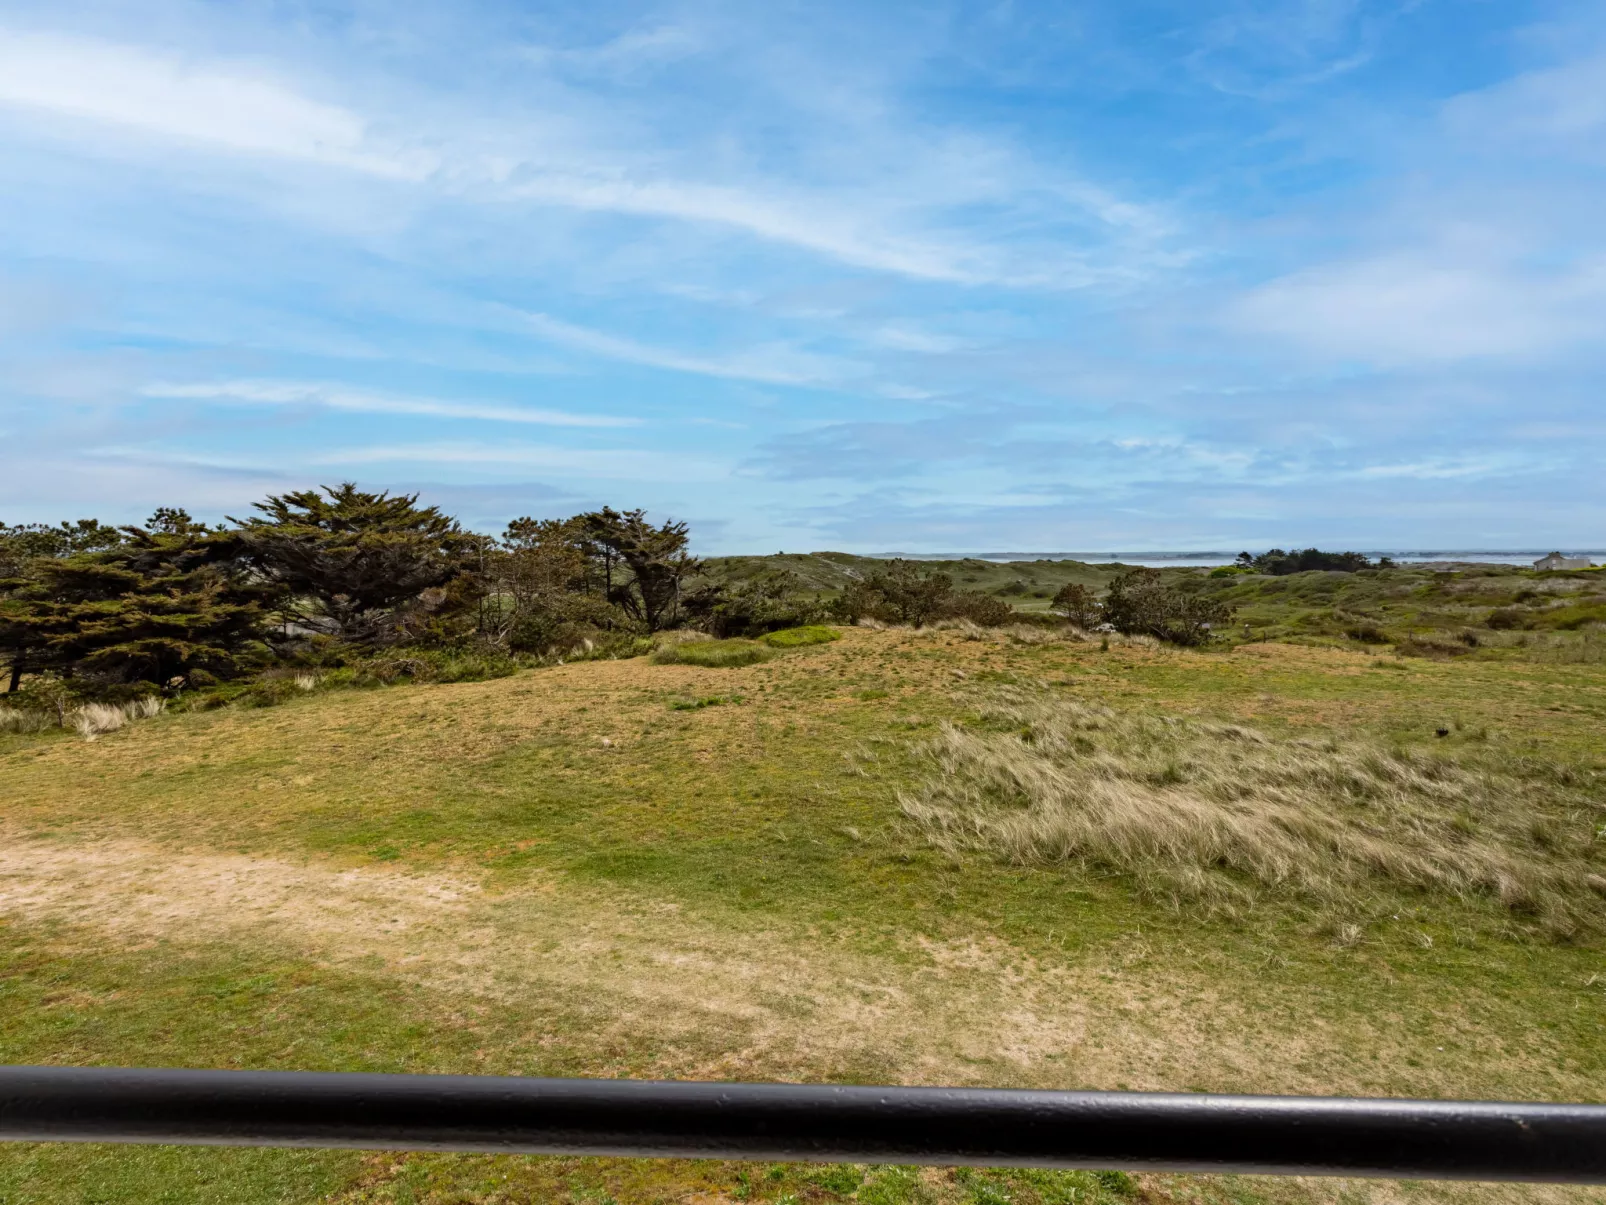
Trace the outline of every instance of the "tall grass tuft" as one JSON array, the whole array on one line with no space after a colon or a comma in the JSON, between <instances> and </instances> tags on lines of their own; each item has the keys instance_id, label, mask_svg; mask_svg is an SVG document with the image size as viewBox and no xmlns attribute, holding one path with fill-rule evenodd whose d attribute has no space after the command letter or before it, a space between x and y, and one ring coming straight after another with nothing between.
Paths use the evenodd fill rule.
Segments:
<instances>
[{"instance_id":1,"label":"tall grass tuft","mask_svg":"<svg viewBox=\"0 0 1606 1205\"><path fill-rule=\"evenodd\" d=\"M1242 726L1127 713L1015 690L995 697L974 727L948 726L921 750L929 771L918 788L901 796L903 811L940 848L991 852L1017 862L1078 860L1132 874L1144 889L1177 905L1234 911L1279 888L1320 903L1360 906L1371 887L1383 885L1462 897L1493 896L1515 912L1536 916L1557 937L1606 926L1606 842L1594 839L1606 816L1593 772L1533 763L1476 769L1440 754L1391 749L1361 740L1276 739Z\"/></svg>"},{"instance_id":2,"label":"tall grass tuft","mask_svg":"<svg viewBox=\"0 0 1606 1205\"><path fill-rule=\"evenodd\" d=\"M17 709L6 707L0 709L0 732L11 732L21 734L32 734L56 726L54 717L42 711Z\"/></svg>"},{"instance_id":3,"label":"tall grass tuft","mask_svg":"<svg viewBox=\"0 0 1606 1205\"><path fill-rule=\"evenodd\" d=\"M70 716L72 726L87 740L93 740L106 733L117 731L133 720L153 718L165 709L165 701L156 697L148 697L124 704L112 704L92 703L77 708Z\"/></svg>"}]
</instances>

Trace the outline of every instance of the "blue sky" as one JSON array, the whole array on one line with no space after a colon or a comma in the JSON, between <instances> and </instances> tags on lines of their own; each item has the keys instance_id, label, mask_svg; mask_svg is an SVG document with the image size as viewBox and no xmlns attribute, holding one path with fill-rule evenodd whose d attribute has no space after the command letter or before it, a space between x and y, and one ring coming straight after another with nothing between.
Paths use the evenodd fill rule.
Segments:
<instances>
[{"instance_id":1,"label":"blue sky","mask_svg":"<svg viewBox=\"0 0 1606 1205\"><path fill-rule=\"evenodd\" d=\"M163 503L220 518L271 492L346 479L421 492L478 528L609 503L689 520L702 551L1230 548L1313 542L1363 547L1601 546L1606 540L1606 8L1519 0L718 4L695 3L53 3L0 5L0 520L139 519Z\"/></svg>"}]
</instances>

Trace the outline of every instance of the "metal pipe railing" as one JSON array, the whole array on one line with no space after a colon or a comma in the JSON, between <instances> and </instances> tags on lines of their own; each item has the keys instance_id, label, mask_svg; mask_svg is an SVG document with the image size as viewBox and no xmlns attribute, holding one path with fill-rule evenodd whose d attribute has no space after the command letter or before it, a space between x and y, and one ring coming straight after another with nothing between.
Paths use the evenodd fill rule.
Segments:
<instances>
[{"instance_id":1,"label":"metal pipe railing","mask_svg":"<svg viewBox=\"0 0 1606 1205\"><path fill-rule=\"evenodd\" d=\"M809 1161L842 1161L1208 1172L1606 1183L1606 1105L1139 1093L517 1078L505 1077L0 1066L0 1140L296 1146Z\"/></svg>"}]
</instances>

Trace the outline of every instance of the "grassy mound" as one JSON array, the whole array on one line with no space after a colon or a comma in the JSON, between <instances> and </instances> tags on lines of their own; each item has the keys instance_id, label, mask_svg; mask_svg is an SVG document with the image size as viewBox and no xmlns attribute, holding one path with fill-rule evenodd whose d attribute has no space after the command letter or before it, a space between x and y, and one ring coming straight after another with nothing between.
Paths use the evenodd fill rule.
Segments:
<instances>
[{"instance_id":1,"label":"grassy mound","mask_svg":"<svg viewBox=\"0 0 1606 1205\"><path fill-rule=\"evenodd\" d=\"M1557 936L1606 924L1606 845L1596 838L1606 812L1591 773L1508 761L1488 766L1356 740L1273 739L1251 728L1112 710L1014 689L983 710L981 727L948 726L924 748L931 772L919 788L902 796L902 807L941 846L990 850L1018 862L1082 859L1132 874L1171 899L1229 906L1253 901L1258 890L1283 888L1347 909L1365 909L1376 884L1463 897L1492 896L1516 913L1537 917Z\"/></svg>"},{"instance_id":2,"label":"grassy mound","mask_svg":"<svg viewBox=\"0 0 1606 1205\"><path fill-rule=\"evenodd\" d=\"M775 651L755 641L732 639L720 640L688 641L660 648L651 655L652 663L661 665L672 664L690 665L708 668L731 668L747 666L770 660L777 655Z\"/></svg>"},{"instance_id":3,"label":"grassy mound","mask_svg":"<svg viewBox=\"0 0 1606 1205\"><path fill-rule=\"evenodd\" d=\"M840 633L829 627L822 625L812 625L771 632L760 638L763 643L771 647L785 649L827 643L841 639Z\"/></svg>"}]
</instances>

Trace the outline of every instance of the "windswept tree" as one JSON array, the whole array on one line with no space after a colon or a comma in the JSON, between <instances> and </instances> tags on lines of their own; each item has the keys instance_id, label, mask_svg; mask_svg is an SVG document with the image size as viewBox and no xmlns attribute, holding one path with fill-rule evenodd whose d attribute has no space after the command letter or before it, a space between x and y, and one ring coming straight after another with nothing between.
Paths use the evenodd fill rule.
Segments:
<instances>
[{"instance_id":1,"label":"windswept tree","mask_svg":"<svg viewBox=\"0 0 1606 1205\"><path fill-rule=\"evenodd\" d=\"M602 570L604 596L652 632L673 626L680 621L686 583L700 572L703 564L687 552L688 530L686 523L669 521L655 527L640 508L622 513L606 507L574 518L589 553Z\"/></svg>"},{"instance_id":2,"label":"windswept tree","mask_svg":"<svg viewBox=\"0 0 1606 1205\"><path fill-rule=\"evenodd\" d=\"M1094 592L1084 584L1070 582L1063 585L1051 600L1050 609L1064 615L1070 624L1085 629L1091 629L1102 621L1102 608Z\"/></svg>"},{"instance_id":3,"label":"windswept tree","mask_svg":"<svg viewBox=\"0 0 1606 1205\"><path fill-rule=\"evenodd\" d=\"M17 691L24 674L42 668L43 633L34 610L41 581L50 566L66 558L115 548L126 539L124 530L92 519L79 519L76 523L0 525L0 655L8 666L8 691Z\"/></svg>"},{"instance_id":4,"label":"windswept tree","mask_svg":"<svg viewBox=\"0 0 1606 1205\"><path fill-rule=\"evenodd\" d=\"M474 542L456 521L432 506L418 507L417 496L366 492L349 483L273 496L254 507L263 514L237 523L239 540L255 568L284 590L283 615L304 629L356 644L380 644L403 634L407 612L439 605L445 595L438 592L468 567Z\"/></svg>"},{"instance_id":5,"label":"windswept tree","mask_svg":"<svg viewBox=\"0 0 1606 1205\"><path fill-rule=\"evenodd\" d=\"M105 550L33 561L31 577L0 605L0 635L26 650L29 670L50 670L78 680L96 681L102 690L143 682L161 686L203 670L216 676L230 676L253 649L266 653L258 638L273 592L272 584L249 572L235 536L210 530L179 510L164 508L144 527L120 528L120 542ZM13 681L21 676L14 662Z\"/></svg>"}]
</instances>

